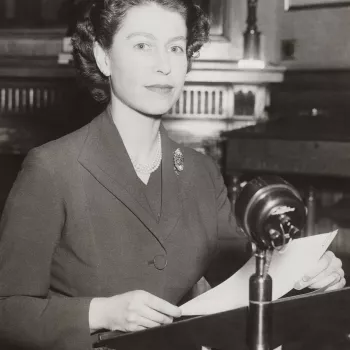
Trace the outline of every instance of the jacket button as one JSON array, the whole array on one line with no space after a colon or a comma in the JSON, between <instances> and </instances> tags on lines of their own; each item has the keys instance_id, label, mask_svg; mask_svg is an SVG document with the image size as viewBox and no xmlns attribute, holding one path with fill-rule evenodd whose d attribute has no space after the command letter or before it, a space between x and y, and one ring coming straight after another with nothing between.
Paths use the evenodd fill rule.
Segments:
<instances>
[{"instance_id":1,"label":"jacket button","mask_svg":"<svg viewBox=\"0 0 350 350\"><path fill-rule=\"evenodd\" d=\"M153 260L153 263L156 268L156 269L160 270L164 270L167 265L167 260L165 255L156 255Z\"/></svg>"}]
</instances>

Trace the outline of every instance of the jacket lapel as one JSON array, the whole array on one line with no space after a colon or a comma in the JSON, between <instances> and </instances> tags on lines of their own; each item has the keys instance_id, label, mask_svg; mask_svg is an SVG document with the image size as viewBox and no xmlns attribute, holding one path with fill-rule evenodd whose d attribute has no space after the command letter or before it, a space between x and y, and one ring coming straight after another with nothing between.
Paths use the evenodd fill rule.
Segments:
<instances>
[{"instance_id":1,"label":"jacket lapel","mask_svg":"<svg viewBox=\"0 0 350 350\"><path fill-rule=\"evenodd\" d=\"M161 218L159 224L159 229L164 240L169 236L179 220L182 210L182 206L184 186L184 181L190 171L191 165L191 160L187 158L184 152L184 148L170 139L167 134L166 130L161 125L162 147L162 207ZM174 151L179 148L185 157L184 164L184 170L177 175L174 169Z\"/></svg>"},{"instance_id":2,"label":"jacket lapel","mask_svg":"<svg viewBox=\"0 0 350 350\"><path fill-rule=\"evenodd\" d=\"M109 113L105 111L90 123L88 135L83 148L79 157L79 162L94 176L96 180L121 201L131 211L139 218L148 229L157 239L161 244L161 238L157 232L158 226L143 190L143 185L137 176L135 172L122 140Z\"/></svg>"}]
</instances>

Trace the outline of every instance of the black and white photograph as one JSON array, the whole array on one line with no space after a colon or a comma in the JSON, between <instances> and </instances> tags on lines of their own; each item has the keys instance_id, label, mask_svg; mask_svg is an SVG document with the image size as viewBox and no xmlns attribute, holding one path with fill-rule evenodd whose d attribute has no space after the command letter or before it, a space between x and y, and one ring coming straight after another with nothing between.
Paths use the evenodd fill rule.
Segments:
<instances>
[{"instance_id":1,"label":"black and white photograph","mask_svg":"<svg viewBox=\"0 0 350 350\"><path fill-rule=\"evenodd\" d=\"M350 1L329 0L0 0L0 350L350 350Z\"/></svg>"}]
</instances>

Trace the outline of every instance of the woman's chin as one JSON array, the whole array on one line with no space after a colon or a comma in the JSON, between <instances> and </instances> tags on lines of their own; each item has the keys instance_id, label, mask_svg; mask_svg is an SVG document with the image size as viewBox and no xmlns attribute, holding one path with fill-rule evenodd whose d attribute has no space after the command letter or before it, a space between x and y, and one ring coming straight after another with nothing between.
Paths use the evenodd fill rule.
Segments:
<instances>
[{"instance_id":1,"label":"woman's chin","mask_svg":"<svg viewBox=\"0 0 350 350\"><path fill-rule=\"evenodd\" d=\"M144 108L140 109L140 112L148 116L152 117L156 117L161 116L168 113L170 111L171 107L171 106L168 105L163 107L158 105L159 106L148 106Z\"/></svg>"}]
</instances>

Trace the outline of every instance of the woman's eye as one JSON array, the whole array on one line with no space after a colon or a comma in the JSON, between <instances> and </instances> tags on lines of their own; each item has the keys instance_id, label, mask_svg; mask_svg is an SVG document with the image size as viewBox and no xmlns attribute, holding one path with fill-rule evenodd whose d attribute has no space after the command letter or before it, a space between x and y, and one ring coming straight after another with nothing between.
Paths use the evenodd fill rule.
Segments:
<instances>
[{"instance_id":1,"label":"woman's eye","mask_svg":"<svg viewBox=\"0 0 350 350\"><path fill-rule=\"evenodd\" d=\"M185 51L183 47L179 46L172 46L171 48L171 52L176 53L184 53L184 51Z\"/></svg>"},{"instance_id":2,"label":"woman's eye","mask_svg":"<svg viewBox=\"0 0 350 350\"><path fill-rule=\"evenodd\" d=\"M137 49L142 51L146 51L150 50L151 46L149 44L143 43L138 43L140 44L136 44L135 47Z\"/></svg>"}]
</instances>

